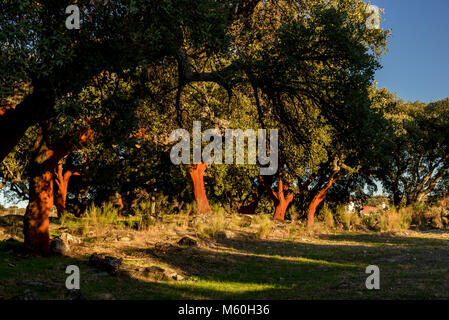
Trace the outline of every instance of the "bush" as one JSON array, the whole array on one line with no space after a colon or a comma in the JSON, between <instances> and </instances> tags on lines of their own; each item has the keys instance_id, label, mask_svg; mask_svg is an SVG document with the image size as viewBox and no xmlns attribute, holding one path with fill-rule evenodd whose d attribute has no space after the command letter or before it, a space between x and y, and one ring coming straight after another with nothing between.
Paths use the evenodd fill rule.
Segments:
<instances>
[{"instance_id":1,"label":"bush","mask_svg":"<svg viewBox=\"0 0 449 320\"><path fill-rule=\"evenodd\" d=\"M358 212L354 211L355 212L351 212L347 210L346 206L342 205L338 205L336 212L336 216L338 221L342 226L344 230L349 230L356 228L359 224L360 226L360 220Z\"/></svg>"},{"instance_id":2,"label":"bush","mask_svg":"<svg viewBox=\"0 0 449 320\"><path fill-rule=\"evenodd\" d=\"M322 221L326 227L327 229L331 230L335 228L335 221L333 215L333 213L328 206L327 203L325 203L321 211L321 217Z\"/></svg>"}]
</instances>

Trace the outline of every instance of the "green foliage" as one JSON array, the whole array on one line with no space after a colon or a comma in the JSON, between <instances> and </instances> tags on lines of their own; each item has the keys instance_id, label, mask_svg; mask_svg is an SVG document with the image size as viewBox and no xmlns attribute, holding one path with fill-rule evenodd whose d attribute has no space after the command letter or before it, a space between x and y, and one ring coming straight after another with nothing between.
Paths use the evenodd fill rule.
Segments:
<instances>
[{"instance_id":1,"label":"green foliage","mask_svg":"<svg viewBox=\"0 0 449 320\"><path fill-rule=\"evenodd\" d=\"M327 228L331 230L335 228L335 224L334 215L332 211L329 207L327 203L325 203L320 211L320 215L319 215L318 219L323 222L323 223Z\"/></svg>"}]
</instances>

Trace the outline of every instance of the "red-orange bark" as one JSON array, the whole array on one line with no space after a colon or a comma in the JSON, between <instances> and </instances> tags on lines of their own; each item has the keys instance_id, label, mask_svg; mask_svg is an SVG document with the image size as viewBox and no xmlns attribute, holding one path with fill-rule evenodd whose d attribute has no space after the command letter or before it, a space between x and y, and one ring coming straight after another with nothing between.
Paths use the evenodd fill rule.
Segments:
<instances>
[{"instance_id":1,"label":"red-orange bark","mask_svg":"<svg viewBox=\"0 0 449 320\"><path fill-rule=\"evenodd\" d=\"M285 196L284 191L284 187L282 179L280 179L279 182L277 197L278 201L275 211L274 218L280 220L284 220L286 211L288 207L288 206L293 199L294 198L294 194L292 193L286 197Z\"/></svg>"},{"instance_id":2,"label":"red-orange bark","mask_svg":"<svg viewBox=\"0 0 449 320\"><path fill-rule=\"evenodd\" d=\"M24 238L25 246L37 254L44 255L48 254L49 250L49 220L50 210L53 205L53 173L49 170L44 170L42 173L35 176L30 180L29 203L24 218Z\"/></svg>"},{"instance_id":3,"label":"red-orange bark","mask_svg":"<svg viewBox=\"0 0 449 320\"><path fill-rule=\"evenodd\" d=\"M55 170L55 176L54 180L58 188L57 188L55 205L57 209L58 216L60 218L66 207L66 201L69 179L70 181L71 176L76 175L80 175L79 171L68 170L63 174L63 165L59 163L57 170Z\"/></svg>"},{"instance_id":4,"label":"red-orange bark","mask_svg":"<svg viewBox=\"0 0 449 320\"><path fill-rule=\"evenodd\" d=\"M54 173L59 161L72 151L73 146L69 146L68 137L64 137L52 146L47 146L47 132L42 130L37 140L33 156L31 172L29 203L24 216L24 242L25 246L36 254L45 255L49 254L49 229L48 231L50 210L54 203L53 185ZM91 141L93 133L90 129L80 137L80 143L84 145Z\"/></svg>"},{"instance_id":5,"label":"red-orange bark","mask_svg":"<svg viewBox=\"0 0 449 320\"><path fill-rule=\"evenodd\" d=\"M123 201L121 196L120 196L117 201L118 207L119 205L118 216L120 217L122 216L122 212L124 207Z\"/></svg>"},{"instance_id":6,"label":"red-orange bark","mask_svg":"<svg viewBox=\"0 0 449 320\"><path fill-rule=\"evenodd\" d=\"M314 197L309 205L307 215L307 227L311 227L314 223L314 218L316 210L316 209L321 202L325 199L326 195L327 192L334 182L338 180L338 178L333 175L332 175L327 182L323 188Z\"/></svg>"},{"instance_id":7,"label":"red-orange bark","mask_svg":"<svg viewBox=\"0 0 449 320\"><path fill-rule=\"evenodd\" d=\"M259 180L263 185L274 202L276 207L275 209L274 218L280 220L284 220L286 211L290 203L294 197L294 193L292 193L286 197L284 191L289 188L283 184L282 178L279 179L278 192L275 192L264 180L262 176L259 176Z\"/></svg>"},{"instance_id":8,"label":"red-orange bark","mask_svg":"<svg viewBox=\"0 0 449 320\"><path fill-rule=\"evenodd\" d=\"M204 182L204 173L208 165L204 163L199 164L194 164L190 165L190 176L192 180L193 184L194 194L195 199L198 206L198 213L205 214L210 212L210 208L205 189Z\"/></svg>"}]
</instances>

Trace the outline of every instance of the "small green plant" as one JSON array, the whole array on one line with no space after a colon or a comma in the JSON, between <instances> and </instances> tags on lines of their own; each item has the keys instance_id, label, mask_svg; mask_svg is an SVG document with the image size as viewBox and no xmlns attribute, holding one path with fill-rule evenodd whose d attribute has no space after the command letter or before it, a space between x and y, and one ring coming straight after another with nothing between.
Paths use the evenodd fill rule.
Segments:
<instances>
[{"instance_id":1,"label":"small green plant","mask_svg":"<svg viewBox=\"0 0 449 320\"><path fill-rule=\"evenodd\" d=\"M148 200L147 201L143 201L139 202L135 209L135 214L140 216L149 215L151 214L152 202Z\"/></svg>"},{"instance_id":2,"label":"small green plant","mask_svg":"<svg viewBox=\"0 0 449 320\"><path fill-rule=\"evenodd\" d=\"M330 230L334 229L335 227L335 222L334 218L333 213L326 203L325 203L321 211L321 214L322 220L325 226Z\"/></svg>"},{"instance_id":3,"label":"small green plant","mask_svg":"<svg viewBox=\"0 0 449 320\"><path fill-rule=\"evenodd\" d=\"M274 226L274 223L272 218L271 215L265 214L260 214L255 216L252 222L252 224L256 225L257 230L255 235L260 239L264 239L267 238L270 233L271 233Z\"/></svg>"},{"instance_id":4,"label":"small green plant","mask_svg":"<svg viewBox=\"0 0 449 320\"><path fill-rule=\"evenodd\" d=\"M216 205L212 206L212 210L211 214L198 217L197 221L195 225L197 232L203 236L212 238L216 237L219 232L226 230L229 225L229 223L226 218L226 214L225 209Z\"/></svg>"},{"instance_id":5,"label":"small green plant","mask_svg":"<svg viewBox=\"0 0 449 320\"><path fill-rule=\"evenodd\" d=\"M242 220L239 215L235 212L234 211L231 215L231 225L232 227L236 227L237 228L241 226L242 222Z\"/></svg>"},{"instance_id":6,"label":"small green plant","mask_svg":"<svg viewBox=\"0 0 449 320\"><path fill-rule=\"evenodd\" d=\"M348 230L352 229L351 228L351 223L353 219L352 217L353 213L349 212L345 206L343 205L338 205L336 211L336 216L343 229Z\"/></svg>"},{"instance_id":7,"label":"small green plant","mask_svg":"<svg viewBox=\"0 0 449 320\"><path fill-rule=\"evenodd\" d=\"M413 210L410 208L401 208L398 213L399 213L400 217L400 224L401 230L405 230L409 229L412 221Z\"/></svg>"}]
</instances>

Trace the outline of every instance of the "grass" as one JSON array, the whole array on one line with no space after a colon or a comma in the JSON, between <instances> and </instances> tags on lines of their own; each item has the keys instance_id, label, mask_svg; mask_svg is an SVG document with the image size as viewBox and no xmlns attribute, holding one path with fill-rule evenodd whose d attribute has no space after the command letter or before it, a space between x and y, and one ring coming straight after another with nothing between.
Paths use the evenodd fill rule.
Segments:
<instances>
[{"instance_id":1,"label":"grass","mask_svg":"<svg viewBox=\"0 0 449 320\"><path fill-rule=\"evenodd\" d=\"M200 235L199 247L177 247L176 242L180 237L179 232L198 234L198 224L188 222L194 218L182 214L150 227L144 231L127 228L135 218L119 218L109 216L110 209L92 212L85 218L65 217L52 223L51 228L53 233L68 226L76 230L88 221L90 231L103 227L110 233L133 233L132 242L106 241L86 232L83 244L74 246L70 257L43 258L26 256L14 253L22 242L0 242L0 299L17 296L27 289L35 291L44 299L65 299L65 268L71 264L79 266L81 271L81 292L86 299L422 299L449 298L449 276L447 272L447 263L449 234L444 231L437 233L423 233L411 231L396 233L362 232L358 231L337 231L307 234L300 222L277 224L267 216L255 216L249 225L243 217L217 212L201 222L211 228ZM126 273L120 276L113 276L99 273L87 265L88 257L94 252L123 258ZM186 280L182 281L169 280L157 281L143 276L135 269L150 266L157 266L182 274ZM381 274L381 291L370 291L365 288L365 267L372 264L379 265ZM237 235L230 239L217 239L213 235L229 228ZM167 250L158 250L157 243L172 244Z\"/></svg>"}]
</instances>

